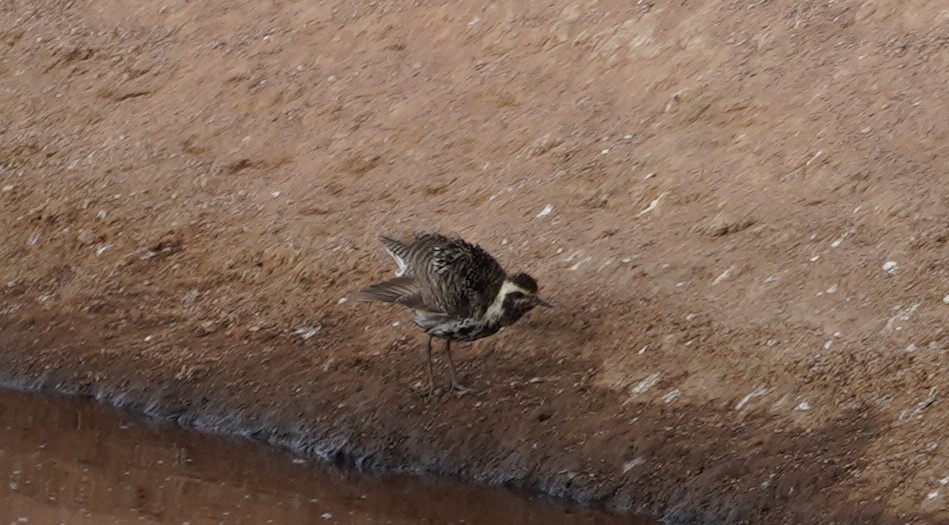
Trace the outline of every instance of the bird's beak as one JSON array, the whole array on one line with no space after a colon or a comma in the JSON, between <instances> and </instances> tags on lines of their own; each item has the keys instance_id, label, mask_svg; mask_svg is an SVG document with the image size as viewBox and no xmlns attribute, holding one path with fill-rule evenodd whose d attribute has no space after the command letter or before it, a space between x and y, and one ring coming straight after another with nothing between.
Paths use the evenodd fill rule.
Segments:
<instances>
[{"instance_id":1,"label":"bird's beak","mask_svg":"<svg viewBox=\"0 0 949 525\"><path fill-rule=\"evenodd\" d=\"M544 300L539 297L535 297L535 303L546 308L553 308L553 305Z\"/></svg>"}]
</instances>

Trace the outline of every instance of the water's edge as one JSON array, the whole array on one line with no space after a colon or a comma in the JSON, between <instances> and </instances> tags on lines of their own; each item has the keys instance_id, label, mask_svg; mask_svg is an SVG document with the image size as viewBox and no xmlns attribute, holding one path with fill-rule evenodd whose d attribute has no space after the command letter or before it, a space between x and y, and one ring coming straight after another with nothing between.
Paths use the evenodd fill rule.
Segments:
<instances>
[{"instance_id":1,"label":"water's edge","mask_svg":"<svg viewBox=\"0 0 949 525\"><path fill-rule=\"evenodd\" d=\"M650 517L660 520L667 525L700 525L694 521L682 519L671 512L667 516L659 517L649 516L645 509L636 510L617 503L610 497L605 501L584 498L581 490L571 490L572 485L560 476L553 476L545 480L533 475L518 475L498 469L475 471L450 467L435 454L429 455L429 460L413 466L406 465L395 457L357 443L346 432L327 426L308 429L304 432L288 428L270 419L277 414L261 415L256 424L248 424L246 416L238 410L216 409L207 405L181 410L162 403L162 392L114 392L107 389L82 386L54 380L45 373L35 378L17 377L0 374L0 388L23 392L50 395L87 398L134 415L142 415L158 422L171 422L181 427L227 438L240 438L278 448L308 459L355 469L359 472L443 477L463 482L473 483L544 495L554 500L579 504L592 509L634 516L638 518Z\"/></svg>"}]
</instances>

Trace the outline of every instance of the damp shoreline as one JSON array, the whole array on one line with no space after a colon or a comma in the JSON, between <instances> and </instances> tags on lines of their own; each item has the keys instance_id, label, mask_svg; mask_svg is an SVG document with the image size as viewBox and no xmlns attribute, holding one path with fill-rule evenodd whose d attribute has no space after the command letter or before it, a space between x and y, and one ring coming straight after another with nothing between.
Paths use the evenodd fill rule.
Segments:
<instances>
[{"instance_id":1,"label":"damp shoreline","mask_svg":"<svg viewBox=\"0 0 949 525\"><path fill-rule=\"evenodd\" d=\"M277 448L249 440L205 433L123 411L89 399L7 390L0 391L0 409L3 419L0 467L10 471L10 484L0 492L0 516L22 522L119 523L207 523L299 523L317 520L346 524L407 524L426 521L484 524L512 522L567 525L583 523L657 525L650 521L603 512L533 494L469 484L441 477L386 474L360 471L346 466L304 459Z\"/></svg>"}]
</instances>

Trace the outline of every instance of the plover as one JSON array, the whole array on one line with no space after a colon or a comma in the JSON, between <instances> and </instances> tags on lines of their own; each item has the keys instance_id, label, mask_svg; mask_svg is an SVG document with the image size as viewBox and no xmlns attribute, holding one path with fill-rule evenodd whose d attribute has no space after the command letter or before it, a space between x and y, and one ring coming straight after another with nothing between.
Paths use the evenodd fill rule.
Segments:
<instances>
[{"instance_id":1,"label":"plover","mask_svg":"<svg viewBox=\"0 0 949 525\"><path fill-rule=\"evenodd\" d=\"M498 262L478 245L435 233L417 233L411 241L403 242L384 236L380 238L385 250L395 261L398 267L396 278L370 286L359 293L362 299L399 304L414 310L414 323L429 336L426 347L429 380L429 393L434 392L432 353L432 338L445 339L445 348L451 375L451 389L460 392L472 390L458 382L451 354L451 341L472 341L492 335L503 327L511 325L536 306L552 306L537 295L538 287L536 280L526 273L507 274Z\"/></svg>"}]
</instances>

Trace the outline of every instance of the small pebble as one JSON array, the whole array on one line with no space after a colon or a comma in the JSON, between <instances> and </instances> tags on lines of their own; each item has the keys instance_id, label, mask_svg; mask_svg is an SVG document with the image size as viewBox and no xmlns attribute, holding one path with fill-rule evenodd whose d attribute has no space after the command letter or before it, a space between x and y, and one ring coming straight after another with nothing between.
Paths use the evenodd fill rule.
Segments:
<instances>
[{"instance_id":1,"label":"small pebble","mask_svg":"<svg viewBox=\"0 0 949 525\"><path fill-rule=\"evenodd\" d=\"M882 265L882 269L889 274L895 274L899 268L897 262L893 261L887 261Z\"/></svg>"}]
</instances>

